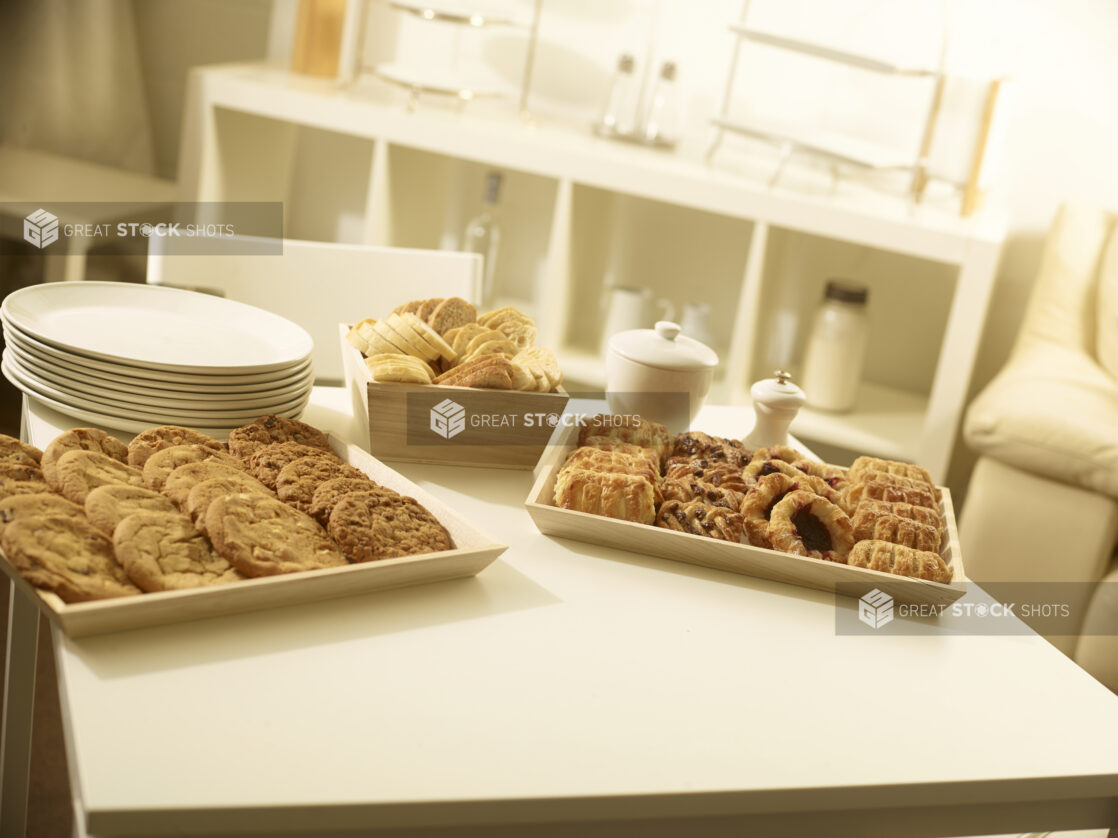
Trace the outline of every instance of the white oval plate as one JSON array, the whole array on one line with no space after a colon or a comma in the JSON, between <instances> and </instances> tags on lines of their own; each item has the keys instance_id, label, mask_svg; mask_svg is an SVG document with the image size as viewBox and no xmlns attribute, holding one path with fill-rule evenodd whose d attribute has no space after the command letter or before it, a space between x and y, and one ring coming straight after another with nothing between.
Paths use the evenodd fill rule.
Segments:
<instances>
[{"instance_id":1,"label":"white oval plate","mask_svg":"<svg viewBox=\"0 0 1118 838\"><path fill-rule=\"evenodd\" d=\"M26 378L5 360L0 363L0 370L9 381L24 393L40 400L59 411L77 418L115 428L137 432L158 425L171 424L200 429L232 429L248 423L266 413L271 412L281 416L294 417L300 415L309 398L309 392L307 397L293 402L287 407L270 411L251 411L239 415L189 416L171 412L161 413L148 413L104 407L94 402L70 397L59 399L42 389L38 382Z\"/></svg>"},{"instance_id":2,"label":"white oval plate","mask_svg":"<svg viewBox=\"0 0 1118 838\"><path fill-rule=\"evenodd\" d=\"M201 402L208 408L220 410L242 405L272 404L289 400L313 387L313 373L309 372L300 379L286 386L252 392L229 390L221 393L199 392L193 385L180 385L174 389L164 389L147 386L143 383L93 374L45 363L40 359L28 354L14 343L9 343L4 351L10 362L18 364L29 376L75 394L164 407L182 407L196 410Z\"/></svg>"},{"instance_id":3,"label":"white oval plate","mask_svg":"<svg viewBox=\"0 0 1118 838\"><path fill-rule=\"evenodd\" d=\"M313 369L310 358L295 365L283 369L248 375L179 373L111 363L54 347L19 331L5 322L3 329L6 343L20 346L27 352L51 364L62 364L102 374L152 381L153 385L174 389L180 384L217 386L222 389L229 388L246 389L245 385L267 385L261 389L273 388Z\"/></svg>"},{"instance_id":4,"label":"white oval plate","mask_svg":"<svg viewBox=\"0 0 1118 838\"><path fill-rule=\"evenodd\" d=\"M4 350L3 358L17 375L21 375L41 391L57 399L65 401L85 400L99 404L104 408L147 413L173 413L185 415L230 415L259 410L261 414L272 412L306 396L312 389L312 383L262 399L251 398L229 400L218 402L194 400L186 393L184 398L174 399L157 398L145 393L128 393L79 383L44 372L32 364L26 363L9 347Z\"/></svg>"},{"instance_id":5,"label":"white oval plate","mask_svg":"<svg viewBox=\"0 0 1118 838\"><path fill-rule=\"evenodd\" d=\"M76 351L100 360L179 372L210 373L250 373L287 368L309 357L314 343L306 330L286 318L250 305L207 294L155 285L91 281L72 283L48 283L25 287L8 295L0 308L6 320L18 329L60 349Z\"/></svg>"}]
</instances>

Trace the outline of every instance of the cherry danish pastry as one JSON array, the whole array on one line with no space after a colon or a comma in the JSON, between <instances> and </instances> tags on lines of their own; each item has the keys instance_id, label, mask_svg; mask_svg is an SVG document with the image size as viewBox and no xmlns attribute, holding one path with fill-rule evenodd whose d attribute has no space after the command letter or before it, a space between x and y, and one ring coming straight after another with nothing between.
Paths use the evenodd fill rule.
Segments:
<instances>
[{"instance_id":1,"label":"cherry danish pastry","mask_svg":"<svg viewBox=\"0 0 1118 838\"><path fill-rule=\"evenodd\" d=\"M785 474L777 472L760 478L746 496L740 510L744 518L744 524L749 543L756 547L773 548L768 533L770 516L774 508L787 494L796 490L799 485L797 481Z\"/></svg>"},{"instance_id":2,"label":"cherry danish pastry","mask_svg":"<svg viewBox=\"0 0 1118 838\"><path fill-rule=\"evenodd\" d=\"M789 493L773 508L768 529L768 535L774 549L793 554L844 563L854 543L851 521L840 507L824 498L807 491L797 490Z\"/></svg>"}]
</instances>

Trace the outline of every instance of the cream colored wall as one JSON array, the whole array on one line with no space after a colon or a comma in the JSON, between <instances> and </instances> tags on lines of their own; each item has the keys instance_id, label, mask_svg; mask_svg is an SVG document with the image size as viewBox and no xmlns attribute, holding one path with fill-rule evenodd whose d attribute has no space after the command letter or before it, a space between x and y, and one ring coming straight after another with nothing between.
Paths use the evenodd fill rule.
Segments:
<instances>
[{"instance_id":1,"label":"cream colored wall","mask_svg":"<svg viewBox=\"0 0 1118 838\"><path fill-rule=\"evenodd\" d=\"M231 61L260 59L265 56L271 3L267 0L132 0L147 102L150 112L157 175L170 178L176 177L182 113L187 72L193 66Z\"/></svg>"}]
</instances>

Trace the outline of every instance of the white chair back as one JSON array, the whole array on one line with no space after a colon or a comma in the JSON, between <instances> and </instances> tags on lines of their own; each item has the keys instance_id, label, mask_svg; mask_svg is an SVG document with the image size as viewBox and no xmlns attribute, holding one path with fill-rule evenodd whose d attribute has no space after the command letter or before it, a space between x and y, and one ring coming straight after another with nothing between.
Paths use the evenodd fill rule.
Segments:
<instances>
[{"instance_id":1,"label":"white chair back","mask_svg":"<svg viewBox=\"0 0 1118 838\"><path fill-rule=\"evenodd\" d=\"M168 285L212 293L263 308L292 320L306 329L314 340L313 360L317 381L324 383L343 381L343 369L337 325L386 315L396 306L411 299L458 296L476 303L480 297L482 258L475 254L359 245L236 237L207 239L203 249L195 238L185 250L177 239L155 235L150 240L146 279L149 284ZM259 255L270 250L273 255Z\"/></svg>"}]
</instances>

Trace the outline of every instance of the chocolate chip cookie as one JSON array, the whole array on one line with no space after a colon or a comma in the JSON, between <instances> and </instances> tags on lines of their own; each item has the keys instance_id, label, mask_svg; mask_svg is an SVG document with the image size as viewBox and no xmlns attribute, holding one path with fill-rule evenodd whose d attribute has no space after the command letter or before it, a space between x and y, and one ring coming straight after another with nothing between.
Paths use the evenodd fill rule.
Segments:
<instances>
[{"instance_id":1,"label":"chocolate chip cookie","mask_svg":"<svg viewBox=\"0 0 1118 838\"><path fill-rule=\"evenodd\" d=\"M4 434L0 434L0 461L39 467L43 455L42 451L34 446L24 443L14 437Z\"/></svg>"},{"instance_id":2,"label":"chocolate chip cookie","mask_svg":"<svg viewBox=\"0 0 1118 838\"><path fill-rule=\"evenodd\" d=\"M266 445L277 442L294 442L326 450L331 450L326 436L319 430L301 421L269 414L258 418L251 423L231 431L228 444L231 453L240 458L246 460L256 451Z\"/></svg>"},{"instance_id":3,"label":"chocolate chip cookie","mask_svg":"<svg viewBox=\"0 0 1118 838\"><path fill-rule=\"evenodd\" d=\"M224 453L227 449L221 442L203 433L180 426L166 425L146 430L134 437L128 446L127 462L136 468L143 468L149 458L157 452L167 448L183 445L200 445L212 451Z\"/></svg>"},{"instance_id":4,"label":"chocolate chip cookie","mask_svg":"<svg viewBox=\"0 0 1118 838\"><path fill-rule=\"evenodd\" d=\"M168 477L173 470L188 463L212 460L239 469L243 468L241 461L222 450L216 450L204 444L192 443L167 447L152 453L147 459L142 468L144 481L147 487L156 491L161 491Z\"/></svg>"},{"instance_id":5,"label":"chocolate chip cookie","mask_svg":"<svg viewBox=\"0 0 1118 838\"><path fill-rule=\"evenodd\" d=\"M182 510L202 532L206 533L205 517L210 503L217 498L229 494L245 493L258 494L274 498L274 494L265 487L257 485L255 481L251 482L225 477L206 479L194 484L190 489Z\"/></svg>"},{"instance_id":6,"label":"chocolate chip cookie","mask_svg":"<svg viewBox=\"0 0 1118 838\"><path fill-rule=\"evenodd\" d=\"M116 556L132 582L145 592L175 590L230 583L245 578L215 551L209 541L194 526L188 517L176 511L139 511L125 517L118 525L112 539Z\"/></svg>"},{"instance_id":7,"label":"chocolate chip cookie","mask_svg":"<svg viewBox=\"0 0 1118 838\"><path fill-rule=\"evenodd\" d=\"M58 491L69 500L82 505L90 492L100 486L115 484L129 485L144 488L142 474L139 469L134 468L106 454L91 450L70 450L63 454L54 464L58 482Z\"/></svg>"},{"instance_id":8,"label":"chocolate chip cookie","mask_svg":"<svg viewBox=\"0 0 1118 838\"><path fill-rule=\"evenodd\" d=\"M104 431L96 428L76 428L58 435L45 449L41 462L41 466L47 483L56 491L60 490L55 464L62 455L73 450L82 450L98 452L122 463L127 463L128 449L124 443L111 436Z\"/></svg>"},{"instance_id":9,"label":"chocolate chip cookie","mask_svg":"<svg viewBox=\"0 0 1118 838\"><path fill-rule=\"evenodd\" d=\"M400 495L392 490L379 485L366 476L362 478L333 478L322 483L315 489L309 509L309 514L325 527L328 523L331 512L339 499L346 494L353 492L373 492L382 493L386 497L399 497Z\"/></svg>"},{"instance_id":10,"label":"chocolate chip cookie","mask_svg":"<svg viewBox=\"0 0 1118 838\"><path fill-rule=\"evenodd\" d=\"M283 467L301 457L320 457L336 462L343 462L333 451L294 442L280 442L266 445L256 450L247 460L248 469L257 479L274 490L276 486L276 480Z\"/></svg>"},{"instance_id":11,"label":"chocolate chip cookie","mask_svg":"<svg viewBox=\"0 0 1118 838\"><path fill-rule=\"evenodd\" d=\"M72 603L138 594L140 590L130 582L115 556L112 542L83 518L57 515L46 515L15 519L6 526L0 536L0 544L9 560L31 585L52 591L67 603Z\"/></svg>"},{"instance_id":12,"label":"chocolate chip cookie","mask_svg":"<svg viewBox=\"0 0 1118 838\"><path fill-rule=\"evenodd\" d=\"M146 488L129 485L110 484L95 488L86 496L84 507L85 515L98 530L111 537L120 521L138 511L178 512L174 505L166 496Z\"/></svg>"},{"instance_id":13,"label":"chocolate chip cookie","mask_svg":"<svg viewBox=\"0 0 1118 838\"><path fill-rule=\"evenodd\" d=\"M452 542L446 530L428 510L412 498L400 495L390 498L375 492L354 492L342 496L335 505L329 520L328 531L352 562L364 562L452 549Z\"/></svg>"},{"instance_id":14,"label":"chocolate chip cookie","mask_svg":"<svg viewBox=\"0 0 1118 838\"><path fill-rule=\"evenodd\" d=\"M276 492L280 500L288 503L304 513L309 513L314 493L320 484L332 478L368 478L365 474L358 469L342 462L334 462L318 457L311 456L297 459L282 468L276 480Z\"/></svg>"},{"instance_id":15,"label":"chocolate chip cookie","mask_svg":"<svg viewBox=\"0 0 1118 838\"><path fill-rule=\"evenodd\" d=\"M272 575L346 565L346 559L320 525L307 515L276 499L245 493L221 496L210 503L206 516L206 529L216 550L244 575L254 577Z\"/></svg>"},{"instance_id":16,"label":"chocolate chip cookie","mask_svg":"<svg viewBox=\"0 0 1118 838\"><path fill-rule=\"evenodd\" d=\"M0 462L0 498L29 494L37 494L51 491L50 487L45 480L43 472L37 467L33 465L11 462Z\"/></svg>"},{"instance_id":17,"label":"chocolate chip cookie","mask_svg":"<svg viewBox=\"0 0 1118 838\"><path fill-rule=\"evenodd\" d=\"M163 493L168 496L180 511L185 511L187 499L192 488L200 482L216 478L225 478L236 482L243 487L242 491L261 491L266 494L271 494L270 490L244 470L211 460L189 463L176 468L168 477L163 488Z\"/></svg>"},{"instance_id":18,"label":"chocolate chip cookie","mask_svg":"<svg viewBox=\"0 0 1118 838\"><path fill-rule=\"evenodd\" d=\"M85 513L81 507L55 493L47 492L13 495L0 500L0 533L7 524L17 519L36 516L53 515L71 516L81 518Z\"/></svg>"}]
</instances>

